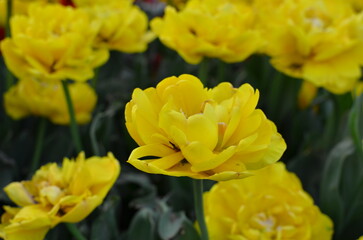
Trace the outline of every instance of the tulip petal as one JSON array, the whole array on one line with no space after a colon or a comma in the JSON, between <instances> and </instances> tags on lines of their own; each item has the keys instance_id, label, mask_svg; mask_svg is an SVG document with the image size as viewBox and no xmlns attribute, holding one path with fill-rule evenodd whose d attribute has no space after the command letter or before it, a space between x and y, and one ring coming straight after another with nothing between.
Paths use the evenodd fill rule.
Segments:
<instances>
[{"instance_id":1,"label":"tulip petal","mask_svg":"<svg viewBox=\"0 0 363 240\"><path fill-rule=\"evenodd\" d=\"M168 169L172 167L178 163L182 160L184 159L184 157L180 151L175 153L161 158L156 160L152 161L152 165L154 165L154 166L164 170Z\"/></svg>"},{"instance_id":2,"label":"tulip petal","mask_svg":"<svg viewBox=\"0 0 363 240\"><path fill-rule=\"evenodd\" d=\"M140 135L136 128L134 123L134 119L136 108L133 102L131 101L127 103L125 107L125 118L126 122L125 124L129 133L134 140L138 145L144 145L145 143L140 136Z\"/></svg>"},{"instance_id":3,"label":"tulip petal","mask_svg":"<svg viewBox=\"0 0 363 240\"><path fill-rule=\"evenodd\" d=\"M187 121L187 128L186 135L189 142L195 142L193 141L199 142L206 146L206 147L210 149L214 149L218 141L218 126L217 122L213 122L212 119L207 118L205 115L199 114L198 115L194 115L188 118Z\"/></svg>"},{"instance_id":4,"label":"tulip petal","mask_svg":"<svg viewBox=\"0 0 363 240\"><path fill-rule=\"evenodd\" d=\"M51 221L45 209L38 205L30 205L22 208L17 212L8 224L0 224L0 236L2 236L7 240L22 240L26 239L39 240L43 240L46 234L51 226Z\"/></svg>"},{"instance_id":5,"label":"tulip petal","mask_svg":"<svg viewBox=\"0 0 363 240\"><path fill-rule=\"evenodd\" d=\"M190 116L197 113L201 113L204 101L207 99L206 90L198 79L192 75L188 75L185 74L178 77L180 78L173 77L167 78L163 81L158 84L156 88L157 91L162 100L167 102L169 99L173 99L173 101L180 109L186 116ZM174 82L177 84L170 84L170 82ZM193 98L188 97L193 95Z\"/></svg>"},{"instance_id":6,"label":"tulip petal","mask_svg":"<svg viewBox=\"0 0 363 240\"><path fill-rule=\"evenodd\" d=\"M101 204L103 199L100 197L96 195L83 199L74 206L70 205L72 206L71 210L59 218L56 218L54 222L53 221L53 226L61 222L68 222L73 223L78 222L82 220L90 214L95 208ZM67 201L63 201L65 202L62 202L63 205L67 205Z\"/></svg>"},{"instance_id":7,"label":"tulip petal","mask_svg":"<svg viewBox=\"0 0 363 240\"><path fill-rule=\"evenodd\" d=\"M139 160L140 158L147 157L154 160L161 158L159 157L164 157L175 153L175 150L163 144L149 144L137 148L133 150L130 156L128 161L133 160Z\"/></svg>"},{"instance_id":8,"label":"tulip petal","mask_svg":"<svg viewBox=\"0 0 363 240\"><path fill-rule=\"evenodd\" d=\"M19 206L24 206L36 204L33 198L26 188L25 188L23 184L19 182L14 182L12 183L11 183L4 188L4 190L10 199Z\"/></svg>"},{"instance_id":9,"label":"tulip petal","mask_svg":"<svg viewBox=\"0 0 363 240\"><path fill-rule=\"evenodd\" d=\"M235 152L235 146L231 146L227 148L221 152L216 154L212 152L212 151L202 144L198 142L193 142L181 150L187 161L192 164L192 171L198 172L210 170L218 166L229 159Z\"/></svg>"}]
</instances>

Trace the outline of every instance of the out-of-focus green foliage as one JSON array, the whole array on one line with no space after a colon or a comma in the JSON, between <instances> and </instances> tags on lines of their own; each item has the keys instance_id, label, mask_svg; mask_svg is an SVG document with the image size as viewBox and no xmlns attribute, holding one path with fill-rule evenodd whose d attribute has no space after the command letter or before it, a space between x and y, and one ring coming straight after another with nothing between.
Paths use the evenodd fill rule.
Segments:
<instances>
[{"instance_id":1,"label":"out-of-focus green foliage","mask_svg":"<svg viewBox=\"0 0 363 240\"><path fill-rule=\"evenodd\" d=\"M81 137L87 157L97 154L103 156L110 150L120 162L122 166L121 176L101 206L77 226L87 239L134 240L199 240L199 236L194 224L195 219L190 179L145 174L135 169L126 162L130 153L137 145L128 134L125 126L124 113L125 104L130 100L133 89L138 87L142 89L156 85L163 78L187 73L198 75L198 66L187 64L178 54L162 45L160 41L155 40L144 53L126 54L112 51L108 62L98 69L96 91L98 95L97 105L90 123L80 127ZM298 107L298 96L302 80L289 77L275 70L271 65L267 56L253 55L241 63L227 64L215 59L207 59L207 87L213 87L222 81L229 81L236 87L248 82L261 93L258 105L275 124L287 143L287 149L281 160L287 164L289 170L296 173L301 180L304 188L314 199L315 203L334 221L334 239L356 239L363 234L363 159L362 146L363 118L362 97L356 98L351 94L335 95L319 88L317 96L305 110ZM33 116L16 122L5 114L4 108L0 107L0 189L11 182L27 179L33 174L29 172L36 142L37 134L41 119ZM67 126L58 126L47 121L44 142L40 159L40 164L51 162L61 162L63 157L74 157L76 152ZM45 239L49 240L73 239L64 226L60 225L50 231ZM0 190L0 205L12 205L11 201ZM0 79L5 79L7 72L2 59L0 65ZM5 81L0 81L0 91L2 95L5 91ZM209 188L215 183L207 182L204 187Z\"/></svg>"}]
</instances>

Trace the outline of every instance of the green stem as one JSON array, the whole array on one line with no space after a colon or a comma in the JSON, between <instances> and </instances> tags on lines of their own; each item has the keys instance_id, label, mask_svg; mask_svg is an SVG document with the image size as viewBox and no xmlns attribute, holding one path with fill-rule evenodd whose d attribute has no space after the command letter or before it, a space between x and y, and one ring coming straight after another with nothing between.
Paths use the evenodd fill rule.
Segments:
<instances>
[{"instance_id":1,"label":"green stem","mask_svg":"<svg viewBox=\"0 0 363 240\"><path fill-rule=\"evenodd\" d=\"M12 0L6 0L6 11L5 28L5 33L6 37L11 37L10 19L12 15ZM7 90L13 85L14 81L14 77L12 73L11 73L9 69L7 69L6 74L6 90Z\"/></svg>"},{"instance_id":2,"label":"green stem","mask_svg":"<svg viewBox=\"0 0 363 240\"><path fill-rule=\"evenodd\" d=\"M7 0L6 3L7 8L6 9L6 14L5 27L5 31L6 37L10 37L11 36L10 23L10 19L12 15L12 0Z\"/></svg>"},{"instance_id":3,"label":"green stem","mask_svg":"<svg viewBox=\"0 0 363 240\"><path fill-rule=\"evenodd\" d=\"M6 71L6 90L10 89L10 88L14 83L14 76L10 71L8 68Z\"/></svg>"},{"instance_id":4,"label":"green stem","mask_svg":"<svg viewBox=\"0 0 363 240\"><path fill-rule=\"evenodd\" d=\"M69 231L73 236L76 240L87 240L78 229L75 225L76 224L66 223L65 224L66 226Z\"/></svg>"},{"instance_id":5,"label":"green stem","mask_svg":"<svg viewBox=\"0 0 363 240\"><path fill-rule=\"evenodd\" d=\"M268 97L270 109L269 107L269 119L273 120L271 121L276 121L277 119L277 114L279 110L279 101L281 96L280 95L282 91L283 85L283 77L284 75L282 73L275 71L275 75L271 83L271 87L269 91L269 95Z\"/></svg>"},{"instance_id":6,"label":"green stem","mask_svg":"<svg viewBox=\"0 0 363 240\"><path fill-rule=\"evenodd\" d=\"M208 76L209 68L208 59L204 59L199 65L198 73L198 77L204 85L206 88L207 86L208 80Z\"/></svg>"},{"instance_id":7,"label":"green stem","mask_svg":"<svg viewBox=\"0 0 363 240\"><path fill-rule=\"evenodd\" d=\"M68 108L68 110L70 118L70 128L72 137L77 151L80 152L83 150L82 144L81 143L79 131L75 116L74 108L72 102L72 101L69 90L67 81L63 79L62 83L63 89L65 96Z\"/></svg>"},{"instance_id":8,"label":"green stem","mask_svg":"<svg viewBox=\"0 0 363 240\"><path fill-rule=\"evenodd\" d=\"M94 68L94 76L91 81L92 87L96 90L97 83L99 75L100 68L96 68L95 70Z\"/></svg>"},{"instance_id":9,"label":"green stem","mask_svg":"<svg viewBox=\"0 0 363 240\"><path fill-rule=\"evenodd\" d=\"M94 155L99 156L100 156L100 150L97 142L97 138L96 133L99 123L103 116L102 114L97 114L94 118L90 127L90 135L91 143Z\"/></svg>"},{"instance_id":10,"label":"green stem","mask_svg":"<svg viewBox=\"0 0 363 240\"><path fill-rule=\"evenodd\" d=\"M47 121L46 118L41 118L39 124L38 128L36 141L35 145L35 149L32 160L30 171L30 172L32 175L39 166L39 163L43 147L43 145L45 133Z\"/></svg>"},{"instance_id":11,"label":"green stem","mask_svg":"<svg viewBox=\"0 0 363 240\"><path fill-rule=\"evenodd\" d=\"M218 83L220 83L224 81L225 77L226 67L226 63L220 60L219 59L218 66Z\"/></svg>"},{"instance_id":12,"label":"green stem","mask_svg":"<svg viewBox=\"0 0 363 240\"><path fill-rule=\"evenodd\" d=\"M193 186L194 200L194 204L197 221L199 225L201 232L201 240L209 240L207 228L204 216L203 197L203 180L193 180Z\"/></svg>"},{"instance_id":13,"label":"green stem","mask_svg":"<svg viewBox=\"0 0 363 240\"><path fill-rule=\"evenodd\" d=\"M349 127L352 139L354 143L359 157L363 160L363 154L362 137L360 132L359 125L361 123L360 118L362 106L362 102L363 98L361 95L360 97L356 98L350 113L349 120Z\"/></svg>"}]
</instances>

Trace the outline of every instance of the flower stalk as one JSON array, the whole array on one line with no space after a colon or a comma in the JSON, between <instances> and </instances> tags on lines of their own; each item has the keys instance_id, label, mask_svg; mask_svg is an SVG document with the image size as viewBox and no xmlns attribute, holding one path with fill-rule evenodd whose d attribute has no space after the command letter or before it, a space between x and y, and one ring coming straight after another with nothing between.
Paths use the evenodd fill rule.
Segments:
<instances>
[{"instance_id":1,"label":"flower stalk","mask_svg":"<svg viewBox=\"0 0 363 240\"><path fill-rule=\"evenodd\" d=\"M284 86L283 79L284 81L283 77L284 77L282 73L276 71L274 74L274 77L269 91L269 95L268 97L270 104L271 102L269 111L270 109L269 115L271 119L275 120L277 116L279 109L279 101L281 97L282 96L280 96L283 90L283 84Z\"/></svg>"},{"instance_id":2,"label":"flower stalk","mask_svg":"<svg viewBox=\"0 0 363 240\"><path fill-rule=\"evenodd\" d=\"M218 83L220 83L224 81L226 72L226 63L222 61L218 61L218 73L217 75Z\"/></svg>"},{"instance_id":3,"label":"flower stalk","mask_svg":"<svg viewBox=\"0 0 363 240\"><path fill-rule=\"evenodd\" d=\"M198 77L201 81L206 88L207 86L207 82L208 84L207 80L208 78L209 66L208 59L204 59L199 65L198 73Z\"/></svg>"},{"instance_id":4,"label":"flower stalk","mask_svg":"<svg viewBox=\"0 0 363 240\"><path fill-rule=\"evenodd\" d=\"M362 137L360 131L360 118L362 106L362 101L363 97L361 94L360 96L356 98L354 102L353 107L350 112L349 119L349 127L351 136L356 148L357 153L359 157L363 160L363 152Z\"/></svg>"},{"instance_id":5,"label":"flower stalk","mask_svg":"<svg viewBox=\"0 0 363 240\"><path fill-rule=\"evenodd\" d=\"M209 240L207 228L204 216L203 196L203 180L199 180L195 179L194 181L193 179L193 187L194 203L195 211L198 224L200 228L201 236L201 240Z\"/></svg>"},{"instance_id":6,"label":"flower stalk","mask_svg":"<svg viewBox=\"0 0 363 240\"><path fill-rule=\"evenodd\" d=\"M66 226L69 231L74 237L77 240L87 240L78 229L75 225L76 224L69 223L65 223Z\"/></svg>"},{"instance_id":7,"label":"flower stalk","mask_svg":"<svg viewBox=\"0 0 363 240\"><path fill-rule=\"evenodd\" d=\"M90 136L92 148L94 155L99 156L100 156L100 150L97 142L97 138L96 133L99 123L102 118L102 116L101 114L97 114L94 118L90 127Z\"/></svg>"},{"instance_id":8,"label":"flower stalk","mask_svg":"<svg viewBox=\"0 0 363 240\"><path fill-rule=\"evenodd\" d=\"M38 128L36 141L35 145L35 149L32 160L30 171L30 172L32 175L37 168L38 168L41 155L43 147L45 133L47 122L46 118L41 118L39 124Z\"/></svg>"},{"instance_id":9,"label":"flower stalk","mask_svg":"<svg viewBox=\"0 0 363 240\"><path fill-rule=\"evenodd\" d=\"M83 150L82 143L81 143L79 131L75 116L75 113L72 101L69 90L67 81L63 79L62 84L62 85L66 100L69 114L70 120L70 127L71 133L77 152L81 152Z\"/></svg>"},{"instance_id":10,"label":"flower stalk","mask_svg":"<svg viewBox=\"0 0 363 240\"><path fill-rule=\"evenodd\" d=\"M10 37L11 36L10 25L10 20L12 13L12 0L7 0L6 3L7 8L6 9L6 20L5 25L6 37Z\"/></svg>"},{"instance_id":11,"label":"flower stalk","mask_svg":"<svg viewBox=\"0 0 363 240\"><path fill-rule=\"evenodd\" d=\"M94 76L91 81L92 88L93 87L96 91L97 85L97 80L98 82L100 68L95 68L94 71Z\"/></svg>"},{"instance_id":12,"label":"flower stalk","mask_svg":"<svg viewBox=\"0 0 363 240\"><path fill-rule=\"evenodd\" d=\"M10 18L11 20L12 11L13 3L12 5L12 0L7 0L6 3L6 11L5 28L5 33L6 37L11 37ZM6 72L6 89L8 89L13 85L14 81L14 77L10 71L9 68Z\"/></svg>"}]
</instances>

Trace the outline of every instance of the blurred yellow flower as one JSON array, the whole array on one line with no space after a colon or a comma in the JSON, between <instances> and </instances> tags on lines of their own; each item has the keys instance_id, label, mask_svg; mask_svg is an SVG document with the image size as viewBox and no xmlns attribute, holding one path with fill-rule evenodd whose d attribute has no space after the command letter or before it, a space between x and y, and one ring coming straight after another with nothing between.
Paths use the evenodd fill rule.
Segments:
<instances>
[{"instance_id":1,"label":"blurred yellow flower","mask_svg":"<svg viewBox=\"0 0 363 240\"><path fill-rule=\"evenodd\" d=\"M12 0L12 15L16 15L21 14L26 15L27 13L28 7L30 4L35 2L40 3L45 3L48 1L46 0ZM0 26L5 26L5 22L7 17L7 5L6 1L8 0L0 0Z\"/></svg>"},{"instance_id":2,"label":"blurred yellow flower","mask_svg":"<svg viewBox=\"0 0 363 240\"><path fill-rule=\"evenodd\" d=\"M6 113L14 119L20 119L30 115L35 115L49 118L54 124L69 124L70 120L68 110L64 93L60 82L56 83L44 83L31 79L27 79L25 80L21 80L15 85L10 88L4 95L4 105ZM76 120L79 124L86 124L92 119L92 113L97 101L97 96L94 90L86 83L76 83L78 82L69 84L69 89L74 108Z\"/></svg>"},{"instance_id":3,"label":"blurred yellow flower","mask_svg":"<svg viewBox=\"0 0 363 240\"><path fill-rule=\"evenodd\" d=\"M4 208L5 212L2 216L1 220L0 229L0 238L3 238L5 240L23 240L27 239L36 240L43 240L46 234L51 226L51 221L46 211L41 206L37 205L31 205L21 208L17 208L5 206Z\"/></svg>"},{"instance_id":4,"label":"blurred yellow flower","mask_svg":"<svg viewBox=\"0 0 363 240\"><path fill-rule=\"evenodd\" d=\"M205 216L210 238L210 240L225 240L230 239L237 240L271 240L275 239L284 240L328 240L332 239L333 227L332 221L325 215L321 213L318 207L314 205L312 198L304 191L298 178L293 174L287 171L283 163L276 163L254 173L257 175L244 179L216 183L209 192L204 194Z\"/></svg>"},{"instance_id":5,"label":"blurred yellow flower","mask_svg":"<svg viewBox=\"0 0 363 240\"><path fill-rule=\"evenodd\" d=\"M86 159L83 152L74 160L64 158L62 168L55 163L50 163L41 167L35 174L30 181L14 182L3 188L11 200L23 209L30 207L36 208L46 213L50 219L52 228L60 222L68 222L72 223L81 221L91 213L95 208L101 204L106 195L113 185L118 177L120 172L120 166L118 160L110 153L105 157L93 157Z\"/></svg>"},{"instance_id":6,"label":"blurred yellow flower","mask_svg":"<svg viewBox=\"0 0 363 240\"><path fill-rule=\"evenodd\" d=\"M177 51L186 62L193 64L197 64L205 57L218 58L226 62L238 62L245 59L256 51L260 46L262 41L259 32L254 29L255 18L253 9L242 1L229 0L225 1L215 0L190 0L182 10L178 13L172 6L167 6L165 10L165 14L163 18L157 17L151 21L151 27L164 45Z\"/></svg>"},{"instance_id":7,"label":"blurred yellow flower","mask_svg":"<svg viewBox=\"0 0 363 240\"><path fill-rule=\"evenodd\" d=\"M354 11L360 13L358 12L362 12L363 8L363 1L361 0L340 0L346 3L350 4L350 5L353 9Z\"/></svg>"},{"instance_id":8,"label":"blurred yellow flower","mask_svg":"<svg viewBox=\"0 0 363 240\"><path fill-rule=\"evenodd\" d=\"M317 95L318 89L313 83L307 81L303 81L298 94L298 106L300 109L304 109L308 107Z\"/></svg>"},{"instance_id":9,"label":"blurred yellow flower","mask_svg":"<svg viewBox=\"0 0 363 240\"><path fill-rule=\"evenodd\" d=\"M139 7L134 5L131 1L123 0L111 1L106 4L85 8L90 14L92 19L98 19L102 24L95 40L95 46L99 48L104 48L130 53L142 52L146 50L149 42L151 42L154 38L154 33L147 31L148 25L148 20L147 16Z\"/></svg>"},{"instance_id":10,"label":"blurred yellow flower","mask_svg":"<svg viewBox=\"0 0 363 240\"><path fill-rule=\"evenodd\" d=\"M199 179L225 180L250 176L249 169L257 169L278 161L287 147L281 135L277 132L275 124L267 119L263 112L256 108L260 92L254 90L249 84L245 84L238 88L234 88L230 83L225 82L212 89L204 88L199 79L191 75L184 75L177 77L170 77L163 80L154 88L149 88L145 90L135 89L132 96L132 100L126 105L125 113L127 129L132 137L139 145L131 154L128 161L137 168L148 173L162 174L174 176L186 176Z\"/></svg>"},{"instance_id":11,"label":"blurred yellow flower","mask_svg":"<svg viewBox=\"0 0 363 240\"><path fill-rule=\"evenodd\" d=\"M89 17L84 11L58 5L48 5L44 6L35 4L30 6L28 16L14 16L11 20L11 29L12 37L2 41L1 47L7 67L19 78L33 78L44 81L56 81L68 79L79 81L85 81L93 77L93 68L102 65L108 58L108 50L94 50L92 45L100 25L98 21L92 20Z\"/></svg>"},{"instance_id":12,"label":"blurred yellow flower","mask_svg":"<svg viewBox=\"0 0 363 240\"><path fill-rule=\"evenodd\" d=\"M269 4L265 4L266 1L256 1L261 4L255 6L256 9L264 9L264 14L260 14L260 26L265 26L266 46L264 50L271 58L271 62L275 68L291 76L304 79L311 82L317 86L321 86L334 93L340 94L351 90L361 75L360 67L363 65L363 30L361 27L363 23L363 15L354 13L352 9L349 5L338 0L329 1L327 0L294 0L296 1L282 0L280 5L274 6L274 11L270 11Z\"/></svg>"}]
</instances>

